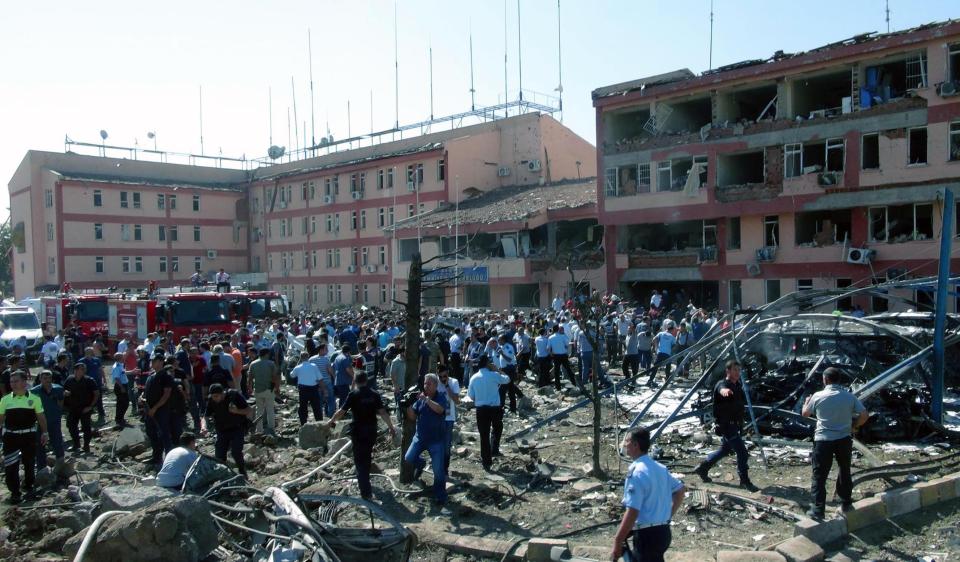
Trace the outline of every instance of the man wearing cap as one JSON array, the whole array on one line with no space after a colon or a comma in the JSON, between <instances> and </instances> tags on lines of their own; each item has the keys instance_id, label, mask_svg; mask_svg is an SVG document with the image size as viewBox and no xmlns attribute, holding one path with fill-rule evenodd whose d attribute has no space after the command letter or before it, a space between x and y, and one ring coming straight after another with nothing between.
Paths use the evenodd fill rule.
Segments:
<instances>
[{"instance_id":1,"label":"man wearing cap","mask_svg":"<svg viewBox=\"0 0 960 562\"><path fill-rule=\"evenodd\" d=\"M340 409L331 418L327 425L332 428L348 411L352 413L351 438L353 445L353 454L356 467L358 484L362 498L369 501L372 497L372 488L370 482L370 475L373 448L377 437L377 415L386 423L392 437L396 437L396 430L386 409L381 394L368 387L368 378L366 372L360 371L355 378L356 388L349 393Z\"/></svg>"},{"instance_id":2,"label":"man wearing cap","mask_svg":"<svg viewBox=\"0 0 960 562\"><path fill-rule=\"evenodd\" d=\"M77 361L74 365L73 375L64 382L64 405L67 412L67 427L73 441L72 451L75 453L80 451L81 446L80 435L78 424L82 427L83 433L82 449L89 454L89 446L92 434L91 425L92 410L96 405L99 393L95 381L86 375L86 364Z\"/></svg>"},{"instance_id":3,"label":"man wearing cap","mask_svg":"<svg viewBox=\"0 0 960 562\"><path fill-rule=\"evenodd\" d=\"M27 390L26 373L22 371L15 371L10 377L12 392L0 398L0 423L3 427L3 461L5 472L5 482L11 494L9 502L15 504L21 501L19 466L22 460L25 475L24 482L28 499L32 499L34 492L35 459L36 451L36 424L40 429L40 445L45 445L48 437L46 419L44 415L41 400Z\"/></svg>"},{"instance_id":4,"label":"man wearing cap","mask_svg":"<svg viewBox=\"0 0 960 562\"><path fill-rule=\"evenodd\" d=\"M221 384L212 384L209 389L208 401L206 407L206 416L213 418L213 424L217 435L215 445L215 458L226 464L226 455L228 448L240 474L246 475L243 451L245 430L251 410L242 395L234 389L225 390Z\"/></svg>"}]
</instances>

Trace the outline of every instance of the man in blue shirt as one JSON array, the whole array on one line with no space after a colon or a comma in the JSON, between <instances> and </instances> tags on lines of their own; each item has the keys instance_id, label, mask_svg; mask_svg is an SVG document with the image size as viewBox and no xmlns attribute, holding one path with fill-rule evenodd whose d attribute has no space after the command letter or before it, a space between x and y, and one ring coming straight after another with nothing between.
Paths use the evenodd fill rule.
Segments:
<instances>
[{"instance_id":1,"label":"man in blue shirt","mask_svg":"<svg viewBox=\"0 0 960 562\"><path fill-rule=\"evenodd\" d=\"M424 451L429 451L434 478L434 500L442 506L447 500L445 485L446 481L445 462L446 455L445 436L445 423L448 401L445 395L438 392L439 378L435 373L428 373L424 378L424 387L416 402L406 410L408 418L416 421L416 433L403 459L415 467L414 479L419 479L427 462L420 457Z\"/></svg>"},{"instance_id":2,"label":"man in blue shirt","mask_svg":"<svg viewBox=\"0 0 960 562\"><path fill-rule=\"evenodd\" d=\"M664 369L664 379L666 380L670 373L670 358L672 354L673 347L676 342L676 329L672 321L665 321L663 330L656 335L652 342L657 351L655 362L656 368L663 363ZM648 380L648 385L653 385L658 369L652 371Z\"/></svg>"},{"instance_id":3,"label":"man in blue shirt","mask_svg":"<svg viewBox=\"0 0 960 562\"><path fill-rule=\"evenodd\" d=\"M103 425L105 418L105 412L103 404L104 384L101 360L94 356L94 350L91 346L84 349L84 357L80 361L86 365L86 376L92 378L96 383L99 394L96 406L98 413L97 425Z\"/></svg>"},{"instance_id":4,"label":"man in blue shirt","mask_svg":"<svg viewBox=\"0 0 960 562\"><path fill-rule=\"evenodd\" d=\"M62 419L64 396L64 390L61 385L53 383L52 373L46 369L40 373L40 383L30 389L30 393L39 397L43 407L43 412L46 418L49 436L48 443L54 453L57 466L62 466L65 454L62 430ZM36 457L37 469L39 470L47 466L45 451L44 447L38 447Z\"/></svg>"},{"instance_id":5,"label":"man in blue shirt","mask_svg":"<svg viewBox=\"0 0 960 562\"><path fill-rule=\"evenodd\" d=\"M180 435L179 446L166 453L161 467L157 474L156 481L157 486L179 491L183 488L184 481L190 468L199 455L196 444L196 436L192 433L186 432Z\"/></svg>"},{"instance_id":6,"label":"man in blue shirt","mask_svg":"<svg viewBox=\"0 0 960 562\"><path fill-rule=\"evenodd\" d=\"M569 340L568 336L560 331L560 326L556 325L552 329L553 333L548 339L553 364L554 374L554 384L557 391L561 390L561 369L565 369L568 377L575 385L580 386L575 378L569 362Z\"/></svg>"},{"instance_id":7,"label":"man in blue shirt","mask_svg":"<svg viewBox=\"0 0 960 562\"><path fill-rule=\"evenodd\" d=\"M114 363L111 372L111 377L116 400L115 421L117 430L126 427L125 417L130 401L128 391L128 385L129 381L124 368L123 355L117 352L114 357Z\"/></svg>"},{"instance_id":8,"label":"man in blue shirt","mask_svg":"<svg viewBox=\"0 0 960 562\"><path fill-rule=\"evenodd\" d=\"M615 537L610 560L619 560L625 548L629 548L628 539L633 537L632 559L647 562L663 562L665 553L671 542L670 520L682 503L685 491L683 484L669 473L665 467L647 456L650 445L650 430L636 427L625 435L622 445L624 453L634 459L627 472L622 503L626 509Z\"/></svg>"},{"instance_id":9,"label":"man in blue shirt","mask_svg":"<svg viewBox=\"0 0 960 562\"><path fill-rule=\"evenodd\" d=\"M334 394L338 400L337 407L342 408L345 400L350 391L354 376L353 362L350 353L350 345L344 344L340 354L336 356L332 364L334 372Z\"/></svg>"}]
</instances>

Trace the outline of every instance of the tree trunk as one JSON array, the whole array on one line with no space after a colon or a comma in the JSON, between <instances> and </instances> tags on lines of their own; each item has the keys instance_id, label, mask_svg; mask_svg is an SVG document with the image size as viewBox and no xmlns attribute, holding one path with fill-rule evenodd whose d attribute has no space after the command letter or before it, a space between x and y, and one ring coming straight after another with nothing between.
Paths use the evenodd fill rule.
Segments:
<instances>
[{"instance_id":1,"label":"tree trunk","mask_svg":"<svg viewBox=\"0 0 960 562\"><path fill-rule=\"evenodd\" d=\"M405 390L417 385L419 370L419 345L421 310L421 298L422 266L420 253L415 253L412 258L407 283L405 344L404 342L405 354ZM405 484L413 481L414 466L404 461L404 455L412 442L416 426L415 421L408 420L404 411L403 416L400 458L400 482Z\"/></svg>"}]
</instances>

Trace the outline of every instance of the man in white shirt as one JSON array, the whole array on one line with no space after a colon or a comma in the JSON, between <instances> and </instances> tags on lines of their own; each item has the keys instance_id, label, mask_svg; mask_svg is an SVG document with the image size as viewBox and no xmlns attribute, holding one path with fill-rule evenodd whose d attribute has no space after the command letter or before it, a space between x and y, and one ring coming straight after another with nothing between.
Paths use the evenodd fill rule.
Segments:
<instances>
[{"instance_id":1,"label":"man in white shirt","mask_svg":"<svg viewBox=\"0 0 960 562\"><path fill-rule=\"evenodd\" d=\"M546 329L541 328L534 342L536 354L537 388L550 385L550 362L551 362L549 342Z\"/></svg>"},{"instance_id":2,"label":"man in white shirt","mask_svg":"<svg viewBox=\"0 0 960 562\"><path fill-rule=\"evenodd\" d=\"M501 398L501 407L504 406L505 398L509 395L511 413L517 413L517 397L523 398L523 393L518 387L517 360L515 350L512 344L509 342L506 334L501 334L498 339L497 356L497 363L501 372L509 377L510 383L500 388Z\"/></svg>"},{"instance_id":3,"label":"man in white shirt","mask_svg":"<svg viewBox=\"0 0 960 562\"><path fill-rule=\"evenodd\" d=\"M230 289L230 275L221 267L219 271L216 275L216 289L218 293L223 289L228 292Z\"/></svg>"},{"instance_id":4,"label":"man in white shirt","mask_svg":"<svg viewBox=\"0 0 960 562\"><path fill-rule=\"evenodd\" d=\"M556 390L561 390L561 369L565 369L569 380L575 384L577 383L569 362L569 347L570 343L568 338L565 334L560 332L559 326L554 326L552 335L548 339L549 346L554 370L554 385Z\"/></svg>"},{"instance_id":5,"label":"man in white shirt","mask_svg":"<svg viewBox=\"0 0 960 562\"><path fill-rule=\"evenodd\" d=\"M558 294L552 302L552 309L558 314L563 308L563 301Z\"/></svg>"},{"instance_id":6,"label":"man in white shirt","mask_svg":"<svg viewBox=\"0 0 960 562\"><path fill-rule=\"evenodd\" d=\"M450 371L446 365L440 365L438 368L438 374L440 382L438 389L438 393L445 393L448 400L448 409L444 423L445 425L446 455L445 462L446 472L449 472L449 466L451 457L452 443L452 433L456 420L456 406L460 401L460 395L461 388L459 383L456 378L450 376Z\"/></svg>"},{"instance_id":7,"label":"man in white shirt","mask_svg":"<svg viewBox=\"0 0 960 562\"><path fill-rule=\"evenodd\" d=\"M48 335L44 337L45 341L41 349L41 354L43 358L44 364L47 368L52 367L56 362L57 355L59 354L60 348L53 340L51 336Z\"/></svg>"},{"instance_id":8,"label":"man in white shirt","mask_svg":"<svg viewBox=\"0 0 960 562\"><path fill-rule=\"evenodd\" d=\"M464 340L461 334L461 328L455 328L453 335L451 335L448 341L450 348L450 368L452 375L458 382L463 380L462 351Z\"/></svg>"}]
</instances>

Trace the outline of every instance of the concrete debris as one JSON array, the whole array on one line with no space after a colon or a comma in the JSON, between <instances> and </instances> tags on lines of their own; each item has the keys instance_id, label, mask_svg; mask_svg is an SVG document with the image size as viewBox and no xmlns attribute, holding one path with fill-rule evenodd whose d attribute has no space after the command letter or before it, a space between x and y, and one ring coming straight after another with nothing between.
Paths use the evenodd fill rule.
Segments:
<instances>
[{"instance_id":1,"label":"concrete debris","mask_svg":"<svg viewBox=\"0 0 960 562\"><path fill-rule=\"evenodd\" d=\"M176 493L168 489L155 486L151 487L128 485L106 487L103 491L100 498L102 506L102 511L133 511L153 505L165 499L174 497Z\"/></svg>"},{"instance_id":2,"label":"concrete debris","mask_svg":"<svg viewBox=\"0 0 960 562\"><path fill-rule=\"evenodd\" d=\"M298 444L303 449L322 449L326 447L329 439L331 431L327 425L319 422L308 422L300 427L298 434Z\"/></svg>"}]
</instances>

